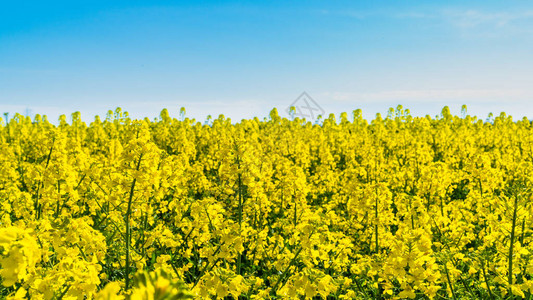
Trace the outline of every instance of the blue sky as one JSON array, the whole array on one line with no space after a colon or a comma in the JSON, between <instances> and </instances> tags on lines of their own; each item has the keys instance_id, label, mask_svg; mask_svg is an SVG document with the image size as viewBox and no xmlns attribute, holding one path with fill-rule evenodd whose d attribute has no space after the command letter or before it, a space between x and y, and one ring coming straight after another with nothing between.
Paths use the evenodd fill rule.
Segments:
<instances>
[{"instance_id":1,"label":"blue sky","mask_svg":"<svg viewBox=\"0 0 533 300\"><path fill-rule=\"evenodd\" d=\"M485 119L490 111L497 115L503 110L516 119L533 116L533 3L522 1L311 1L202 1L188 2L164 1L0 1L0 111L47 114L52 121L60 115L80 111L84 120L91 121L96 113L103 117L108 110L119 106L135 117L156 117L163 108L168 108L172 116L178 116L180 106L186 107L187 115L203 122L208 114L215 116L221 113L237 121L243 118L266 117L274 106L282 113L305 90L329 114L361 108L365 117L370 118L400 104L409 109L413 115L437 115L445 104L459 115L461 104L467 104L469 113Z\"/></svg>"}]
</instances>

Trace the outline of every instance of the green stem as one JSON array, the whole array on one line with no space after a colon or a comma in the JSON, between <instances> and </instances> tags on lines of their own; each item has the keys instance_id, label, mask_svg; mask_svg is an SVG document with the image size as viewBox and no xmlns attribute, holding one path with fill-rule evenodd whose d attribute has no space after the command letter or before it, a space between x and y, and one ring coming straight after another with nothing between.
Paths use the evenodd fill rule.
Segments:
<instances>
[{"instance_id":1,"label":"green stem","mask_svg":"<svg viewBox=\"0 0 533 300\"><path fill-rule=\"evenodd\" d=\"M378 208L378 194L377 185L375 189L376 194L375 199L375 237L376 235L375 243L375 247L376 253L379 253L379 245L378 226L379 221Z\"/></svg>"},{"instance_id":2,"label":"green stem","mask_svg":"<svg viewBox=\"0 0 533 300\"><path fill-rule=\"evenodd\" d=\"M493 299L494 299L494 295L493 297L492 292L488 283L487 274L486 275L485 265L483 261L481 259L482 269L484 280L488 290L490 298Z\"/></svg>"},{"instance_id":3,"label":"green stem","mask_svg":"<svg viewBox=\"0 0 533 300\"><path fill-rule=\"evenodd\" d=\"M131 260L130 256L131 240L131 230L130 221L132 206L134 192L135 186L137 180L138 179L134 178L131 185L126 215L126 221L125 219L126 227L126 255L125 286L125 290L128 290L130 286L130 276L131 268L130 264L131 264L130 260ZM140 167L142 156L141 154L138 161L136 169L138 171Z\"/></svg>"},{"instance_id":4,"label":"green stem","mask_svg":"<svg viewBox=\"0 0 533 300\"><path fill-rule=\"evenodd\" d=\"M293 258L282 274L278 279L272 290L273 295L275 295L279 285L284 278L287 274L290 268L293 264L300 253L303 249L303 247L300 247L298 251L295 254Z\"/></svg>"},{"instance_id":5,"label":"green stem","mask_svg":"<svg viewBox=\"0 0 533 300\"><path fill-rule=\"evenodd\" d=\"M69 290L71 286L70 285L59 295L58 295L56 299L59 300L63 299L63 298Z\"/></svg>"},{"instance_id":6,"label":"green stem","mask_svg":"<svg viewBox=\"0 0 533 300\"><path fill-rule=\"evenodd\" d=\"M515 197L513 213L512 224L510 242L508 258L509 262L508 271L508 279L509 289L513 282L513 276L512 272L513 268L513 259L512 261L513 254L513 250L515 235L515 231L517 215L518 203L518 195L515 196Z\"/></svg>"},{"instance_id":7,"label":"green stem","mask_svg":"<svg viewBox=\"0 0 533 300\"><path fill-rule=\"evenodd\" d=\"M40 196L40 189L42 185L43 187L43 180L41 179L37 188L36 196L36 200L35 207L37 214L37 219L40 219L42 214L42 206L39 202ZM54 144L55 142L55 137L52 142L52 146L50 148L47 158L46 164L44 170L45 171L46 171L49 165L53 151Z\"/></svg>"},{"instance_id":8,"label":"green stem","mask_svg":"<svg viewBox=\"0 0 533 300\"><path fill-rule=\"evenodd\" d=\"M446 261L444 264L444 267L448 283L449 286L452 293L452 296L454 300L457 299L456 296L454 289L452 285L448 270L447 266L446 265Z\"/></svg>"},{"instance_id":9,"label":"green stem","mask_svg":"<svg viewBox=\"0 0 533 300\"><path fill-rule=\"evenodd\" d=\"M294 226L296 229L297 223L297 203L295 199L294 198L293 196L294 206L294 214L293 218L294 220Z\"/></svg>"},{"instance_id":10,"label":"green stem","mask_svg":"<svg viewBox=\"0 0 533 300\"><path fill-rule=\"evenodd\" d=\"M526 219L524 218L522 223L521 230L520 245L523 246L524 244L525 229L525 225Z\"/></svg>"},{"instance_id":11,"label":"green stem","mask_svg":"<svg viewBox=\"0 0 533 300\"><path fill-rule=\"evenodd\" d=\"M242 182L241 175L239 172L238 177L238 188L239 208L239 213L238 218L239 226L239 230L241 229L242 217L243 210L242 191ZM241 268L242 254L243 253L239 252L237 262L237 274L240 275L241 273ZM240 165L239 163L239 167L240 169ZM239 232L240 236L241 232Z\"/></svg>"},{"instance_id":12,"label":"green stem","mask_svg":"<svg viewBox=\"0 0 533 300\"><path fill-rule=\"evenodd\" d=\"M206 265L203 267L198 276L195 280L194 284L192 288L194 288L199 282L204 273L209 266L209 260L207 260ZM215 257L218 253L220 251L221 247L224 244L220 244L213 254L212 257ZM214 263L211 268L211 270L213 266L217 264L220 259L220 257L214 261Z\"/></svg>"}]
</instances>

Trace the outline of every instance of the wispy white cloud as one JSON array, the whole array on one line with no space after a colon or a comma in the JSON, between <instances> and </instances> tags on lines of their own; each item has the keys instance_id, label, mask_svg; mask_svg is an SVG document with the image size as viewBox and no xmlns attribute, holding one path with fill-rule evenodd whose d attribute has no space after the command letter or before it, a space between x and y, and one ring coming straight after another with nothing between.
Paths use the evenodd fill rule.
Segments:
<instances>
[{"instance_id":1,"label":"wispy white cloud","mask_svg":"<svg viewBox=\"0 0 533 300\"><path fill-rule=\"evenodd\" d=\"M397 12L392 15L394 18L405 19L432 19L438 17L438 15L434 13L423 12L419 11L408 11L406 12Z\"/></svg>"},{"instance_id":2,"label":"wispy white cloud","mask_svg":"<svg viewBox=\"0 0 533 300\"><path fill-rule=\"evenodd\" d=\"M372 18L385 18L405 20L429 20L432 22L439 22L457 29L462 35L495 36L501 36L507 34L512 34L528 32L533 32L533 26L519 26L518 23L525 21L533 21L533 10L511 11L491 11L475 9L439 8L422 10L414 9L402 11L324 11L321 13L325 14L351 17L360 20Z\"/></svg>"},{"instance_id":3,"label":"wispy white cloud","mask_svg":"<svg viewBox=\"0 0 533 300\"><path fill-rule=\"evenodd\" d=\"M533 10L514 12L489 12L477 10L445 10L440 14L453 25L464 29L482 26L489 26L497 28L501 28L510 25L515 21L528 20L533 20Z\"/></svg>"}]
</instances>

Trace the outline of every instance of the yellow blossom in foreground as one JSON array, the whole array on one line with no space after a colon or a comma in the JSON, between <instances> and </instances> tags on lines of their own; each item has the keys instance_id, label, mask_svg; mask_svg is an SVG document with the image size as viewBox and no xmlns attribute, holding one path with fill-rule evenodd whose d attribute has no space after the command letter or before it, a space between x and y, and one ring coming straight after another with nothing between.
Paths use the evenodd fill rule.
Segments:
<instances>
[{"instance_id":1,"label":"yellow blossom in foreground","mask_svg":"<svg viewBox=\"0 0 533 300\"><path fill-rule=\"evenodd\" d=\"M372 120L364 120L361 110L317 120L285 119L274 108L267 119L253 118L236 123L222 115L200 122L186 117L183 108L178 119L170 116L175 112L163 110L157 119L134 120L119 108L86 124L79 113L61 117L57 126L40 115L32 119L18 114L0 127L0 296L11 299L170 299L180 298L287 299L412 299L417 298L496 299L514 297L529 298L533 292L533 140L533 124L527 119L515 120L503 113L486 121L467 115L465 106L462 117L452 115L446 106L438 117L413 117L404 107L391 108L385 118L379 114Z\"/></svg>"}]
</instances>

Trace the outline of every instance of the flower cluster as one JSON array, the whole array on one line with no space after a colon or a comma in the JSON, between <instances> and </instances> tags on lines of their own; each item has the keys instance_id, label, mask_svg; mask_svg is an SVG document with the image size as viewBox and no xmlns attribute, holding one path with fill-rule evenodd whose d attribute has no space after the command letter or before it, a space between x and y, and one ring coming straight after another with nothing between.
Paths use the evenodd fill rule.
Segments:
<instances>
[{"instance_id":1,"label":"flower cluster","mask_svg":"<svg viewBox=\"0 0 533 300\"><path fill-rule=\"evenodd\" d=\"M135 120L119 109L109 112L104 120L97 117L89 125L82 121L79 113L74 113L69 123L64 115L56 126L37 114L33 119L18 114L0 125L0 297L11 299L223 299L311 299L442 299L497 299L509 297L530 297L533 292L533 124L527 119L516 121L504 114L486 121L465 114L461 117L451 115L446 106L439 117L414 117L399 105L384 118L378 114L370 123L363 118L360 110L326 118L319 123L281 118L275 109L263 120L256 118L234 123L222 115L203 124L187 117L183 109L178 120L163 109L158 119Z\"/></svg>"}]
</instances>

